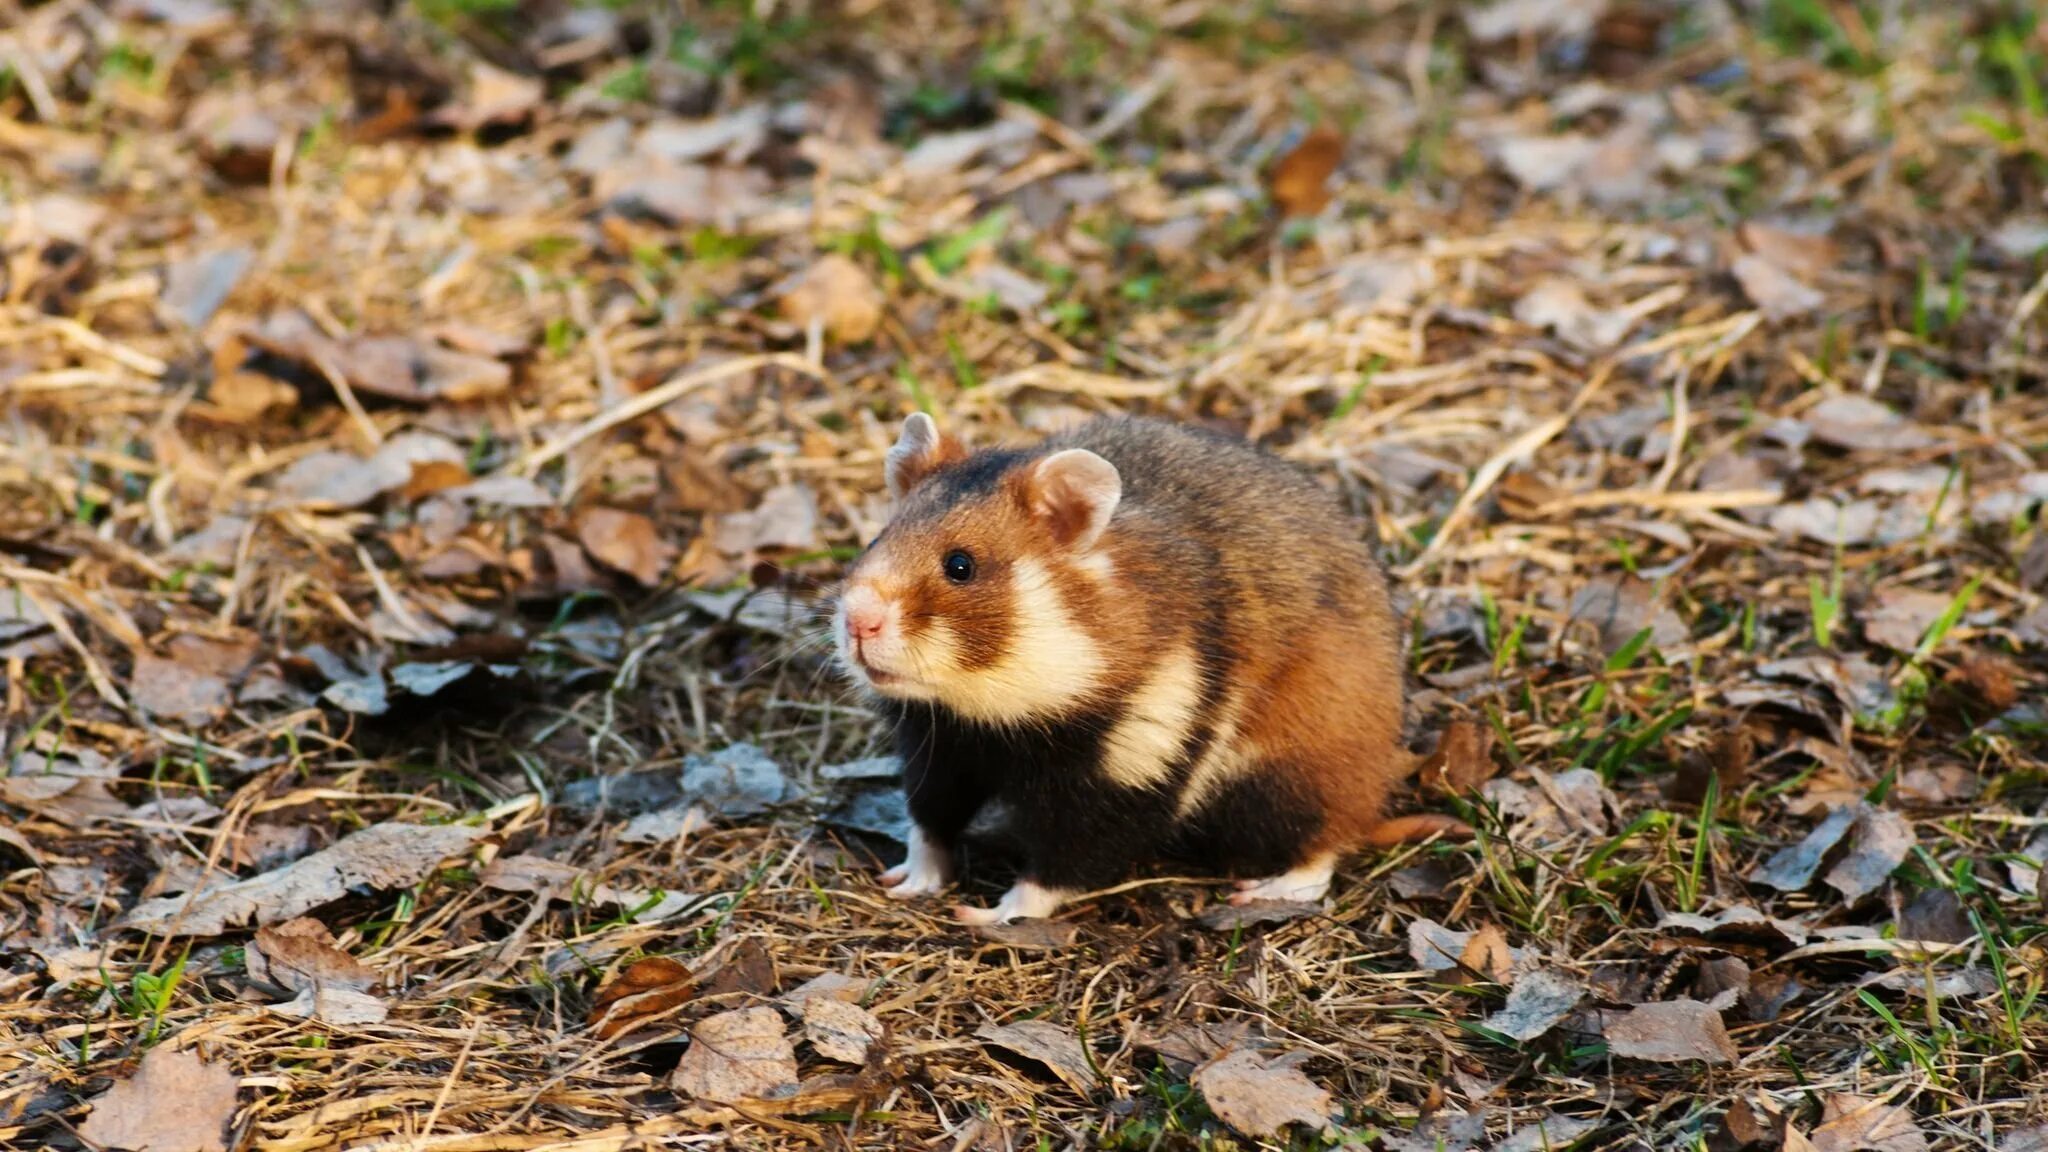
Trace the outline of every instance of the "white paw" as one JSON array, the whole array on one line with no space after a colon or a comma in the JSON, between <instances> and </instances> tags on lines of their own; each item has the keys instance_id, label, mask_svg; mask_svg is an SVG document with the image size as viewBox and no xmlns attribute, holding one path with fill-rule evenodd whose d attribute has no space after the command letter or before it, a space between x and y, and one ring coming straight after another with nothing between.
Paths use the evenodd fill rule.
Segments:
<instances>
[{"instance_id":1,"label":"white paw","mask_svg":"<svg viewBox=\"0 0 2048 1152\"><path fill-rule=\"evenodd\" d=\"M1260 901L1285 901L1309 903L1319 902L1326 896L1334 873L1334 859L1319 859L1286 873L1257 880L1241 880L1236 882L1237 891L1229 898L1232 905L1242 905Z\"/></svg>"},{"instance_id":2,"label":"white paw","mask_svg":"<svg viewBox=\"0 0 2048 1152\"><path fill-rule=\"evenodd\" d=\"M950 853L943 847L929 841L920 830L913 828L905 861L883 872L879 878L890 897L896 899L910 899L942 892L950 884L951 862Z\"/></svg>"},{"instance_id":3,"label":"white paw","mask_svg":"<svg viewBox=\"0 0 2048 1152\"><path fill-rule=\"evenodd\" d=\"M960 905L953 908L954 918L961 923L977 925L1006 924L1018 919L1047 918L1071 897L1069 893L1044 887L1028 880L1020 880L991 908L976 908Z\"/></svg>"}]
</instances>

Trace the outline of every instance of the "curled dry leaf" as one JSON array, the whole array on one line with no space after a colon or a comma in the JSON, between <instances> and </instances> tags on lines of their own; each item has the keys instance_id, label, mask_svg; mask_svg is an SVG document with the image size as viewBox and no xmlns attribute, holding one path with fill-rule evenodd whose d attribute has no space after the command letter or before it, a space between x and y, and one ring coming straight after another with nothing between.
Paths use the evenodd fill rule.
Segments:
<instances>
[{"instance_id":1,"label":"curled dry leaf","mask_svg":"<svg viewBox=\"0 0 2048 1152\"><path fill-rule=\"evenodd\" d=\"M1529 1041L1541 1036L1575 1009L1585 994L1584 986L1576 977L1554 968L1539 968L1524 973L1514 982L1504 1007L1486 1020L1485 1026L1519 1041Z\"/></svg>"},{"instance_id":2,"label":"curled dry leaf","mask_svg":"<svg viewBox=\"0 0 2048 1152\"><path fill-rule=\"evenodd\" d=\"M1099 1078L1081 1042L1072 1032L1045 1020L1024 1020L1005 1025L985 1024L976 1031L977 1038L1042 1064L1071 1089L1085 1095L1091 1093L1099 1084Z\"/></svg>"},{"instance_id":3,"label":"curled dry leaf","mask_svg":"<svg viewBox=\"0 0 2048 1152\"><path fill-rule=\"evenodd\" d=\"M302 917L259 928L246 951L247 970L251 979L293 993L317 987L367 992L379 981L378 973L338 947L332 932L319 920Z\"/></svg>"},{"instance_id":4,"label":"curled dry leaf","mask_svg":"<svg viewBox=\"0 0 2048 1152\"><path fill-rule=\"evenodd\" d=\"M1284 217L1295 218L1311 217L1322 211L1332 198L1328 184L1343 155L1344 139L1335 129L1324 126L1311 131L1293 148L1273 164L1267 175L1269 195Z\"/></svg>"},{"instance_id":5,"label":"curled dry leaf","mask_svg":"<svg viewBox=\"0 0 2048 1152\"><path fill-rule=\"evenodd\" d=\"M1492 757L1493 736L1489 729L1473 721L1460 718L1447 724L1437 744L1418 771L1418 779L1423 787L1452 795L1460 795L1478 788L1493 776L1497 769Z\"/></svg>"},{"instance_id":6,"label":"curled dry leaf","mask_svg":"<svg viewBox=\"0 0 2048 1152\"><path fill-rule=\"evenodd\" d=\"M720 1013L704 1019L691 1029L691 1041L670 1081L674 1090L687 1097L725 1104L734 1104L793 1090L799 1081L794 1049L785 1034L781 1014L772 1007L751 1007Z\"/></svg>"},{"instance_id":7,"label":"curled dry leaf","mask_svg":"<svg viewBox=\"0 0 2048 1152\"><path fill-rule=\"evenodd\" d=\"M1242 1134L1256 1138L1278 1136L1289 1124L1300 1124L1317 1133L1328 1127L1333 1097L1290 1064L1268 1059L1249 1049L1235 1049L1195 1070L1190 1081L1216 1116Z\"/></svg>"},{"instance_id":8,"label":"curled dry leaf","mask_svg":"<svg viewBox=\"0 0 2048 1152\"><path fill-rule=\"evenodd\" d=\"M785 318L806 330L815 322L835 342L860 343L872 337L880 325L886 298L860 265L844 255L830 253L804 272L781 298L780 307Z\"/></svg>"},{"instance_id":9,"label":"curled dry leaf","mask_svg":"<svg viewBox=\"0 0 2048 1152\"><path fill-rule=\"evenodd\" d=\"M1498 929L1488 926L1478 932L1454 930L1427 918L1420 918L1410 923L1408 931L1410 954L1422 971L1444 971L1458 968L1462 958L1472 951L1472 941L1483 932L1498 934ZM1511 968L1533 963L1533 957L1528 952L1510 947L1507 952ZM1482 951L1493 945L1490 938Z\"/></svg>"},{"instance_id":10,"label":"curled dry leaf","mask_svg":"<svg viewBox=\"0 0 2048 1152\"><path fill-rule=\"evenodd\" d=\"M852 1064L867 1064L871 1047L883 1039L886 1029L871 1013L857 1004L827 996L808 996L798 1002L806 1037L819 1055Z\"/></svg>"},{"instance_id":11,"label":"curled dry leaf","mask_svg":"<svg viewBox=\"0 0 2048 1152\"><path fill-rule=\"evenodd\" d=\"M79 1134L96 1146L133 1152L227 1152L223 1133L234 1114L240 1078L224 1063L208 1063L193 1051L158 1047L147 1051L134 1075L115 1084L94 1100L91 1114L79 1128Z\"/></svg>"},{"instance_id":12,"label":"curled dry leaf","mask_svg":"<svg viewBox=\"0 0 2048 1152\"><path fill-rule=\"evenodd\" d=\"M192 893L141 902L119 923L122 928L161 935L212 936L253 923L266 924L287 920L338 899L354 888L393 889L416 884L447 858L465 851L487 832L487 828L456 825L433 826L385 822L354 833L332 846L261 876Z\"/></svg>"},{"instance_id":13,"label":"curled dry leaf","mask_svg":"<svg viewBox=\"0 0 2048 1152\"><path fill-rule=\"evenodd\" d=\"M586 1019L598 1039L607 1040L632 1029L651 1018L689 1001L696 996L695 983L688 969L669 957L653 956L637 960L598 990Z\"/></svg>"},{"instance_id":14,"label":"curled dry leaf","mask_svg":"<svg viewBox=\"0 0 2048 1152\"><path fill-rule=\"evenodd\" d=\"M1676 1000L1637 1005L1619 1018L1608 1021L1603 1031L1612 1055L1658 1062L1702 1061L1709 1064L1732 1063L1740 1056L1716 1009L1697 1000Z\"/></svg>"},{"instance_id":15,"label":"curled dry leaf","mask_svg":"<svg viewBox=\"0 0 2048 1152\"><path fill-rule=\"evenodd\" d=\"M662 535L651 519L638 513L599 506L585 508L577 517L578 538L584 549L599 564L628 576L644 587L656 587L673 565L678 552Z\"/></svg>"}]
</instances>

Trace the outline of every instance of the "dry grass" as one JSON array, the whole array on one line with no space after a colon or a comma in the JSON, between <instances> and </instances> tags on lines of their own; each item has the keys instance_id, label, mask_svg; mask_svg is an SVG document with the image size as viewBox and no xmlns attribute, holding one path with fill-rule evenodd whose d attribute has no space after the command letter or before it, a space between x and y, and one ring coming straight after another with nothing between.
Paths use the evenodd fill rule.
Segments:
<instances>
[{"instance_id":1,"label":"dry grass","mask_svg":"<svg viewBox=\"0 0 2048 1152\"><path fill-rule=\"evenodd\" d=\"M1245 1147L1188 1086L1186 1025L1301 1058L1342 1123L1266 1144L1424 1146L1461 1110L1494 1142L1552 1113L1588 1120L1583 1147L1734 1149L1752 1113L1768 1146L2018 1149L2044 1117L2043 803L2048 567L2048 273L2048 26L2015 5L1613 4L1598 25L1489 40L1466 5L1064 3L636 5L537 39L538 16L472 0L366 7L0 1L0 745L0 1146L74 1148L88 1104L156 1045L198 1050L242 1075L233 1148ZM880 457L901 415L923 405L983 443L1106 409L1160 412L1241 431L1318 470L1377 528L1415 606L1418 731L1464 719L1494 737L1486 787L1445 801L1483 828L1479 841L1354 860L1319 916L1212 929L1213 885L1149 882L1085 902L1054 931L993 939L882 897L869 870L890 845L817 818L846 791L819 771L872 753L879 733L825 667L804 608L881 518ZM150 937L118 927L139 900L191 891L215 869L248 878L384 821L486 826L474 851L397 886L360 885L314 913L380 980L381 1022L344 1024L286 1016L246 975L248 935ZM829 973L855 976L889 1037L861 1070L797 1049L828 1092L788 1109L677 1100L668 1083L692 1024ZM655 779L738 741L763 747L793 781L789 804L652 845L621 840L628 812L579 803L575 780ZM1616 1056L1602 1034L1630 1005L1711 995L1742 960L1729 1065ZM703 994L605 1041L585 1023L597 989L647 955L681 959ZM976 1038L977 1029L1030 1017L1082 1037L1101 1084L1082 1093ZM1562 969L1593 990L1577 1013L1525 1043L1485 1026L1528 967ZM438 659L514 666L365 715L329 684ZM1803 888L1756 883L1758 865L1859 800L1867 816ZM1502 933L1521 961L1423 970L1410 942L1417 921ZM1266 175L1314 122L1341 132L1327 208L1300 202L1304 158L1268 199ZM552 896L487 882L491 863L532 854L590 871ZM782 302L827 251L852 259L818 308ZM692 897L646 924L595 886ZM1896 1131L1857 1139L1848 1097L1887 1100ZM247 264L193 325L210 255ZM1666 919L1760 909L1794 934ZM1869 883L1827 883L1844 852L1877 860ZM705 591L764 589L738 618ZM986 132L985 147L937 157L953 132ZM629 151L644 124L668 160Z\"/></svg>"}]
</instances>

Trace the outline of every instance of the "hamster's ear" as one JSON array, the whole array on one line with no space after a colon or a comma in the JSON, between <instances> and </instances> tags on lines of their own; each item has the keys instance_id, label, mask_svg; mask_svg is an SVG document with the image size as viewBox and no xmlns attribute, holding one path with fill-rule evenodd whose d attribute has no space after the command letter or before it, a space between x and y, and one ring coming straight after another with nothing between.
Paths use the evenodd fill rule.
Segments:
<instances>
[{"instance_id":1,"label":"hamster's ear","mask_svg":"<svg viewBox=\"0 0 2048 1152\"><path fill-rule=\"evenodd\" d=\"M968 455L964 446L953 437L941 435L930 415L920 412L911 415L905 422L897 441L887 454L885 461L885 480L891 496L899 499L912 490L933 472L946 465L965 459Z\"/></svg>"},{"instance_id":2,"label":"hamster's ear","mask_svg":"<svg viewBox=\"0 0 2048 1152\"><path fill-rule=\"evenodd\" d=\"M1033 469L1029 483L1032 511L1050 526L1055 539L1079 551L1092 547L1104 532L1122 496L1121 476L1109 461L1084 449L1069 449L1046 456Z\"/></svg>"}]
</instances>

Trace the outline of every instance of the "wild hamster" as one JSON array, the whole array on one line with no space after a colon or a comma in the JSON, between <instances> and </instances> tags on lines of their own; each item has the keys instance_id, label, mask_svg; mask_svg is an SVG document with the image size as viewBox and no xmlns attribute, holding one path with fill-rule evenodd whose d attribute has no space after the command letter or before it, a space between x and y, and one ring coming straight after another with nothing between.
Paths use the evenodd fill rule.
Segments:
<instances>
[{"instance_id":1,"label":"wild hamster","mask_svg":"<svg viewBox=\"0 0 2048 1152\"><path fill-rule=\"evenodd\" d=\"M1030 448L970 451L921 413L909 418L884 464L894 515L851 566L833 614L836 651L850 679L871 692L894 728L914 827L907 860L882 876L898 898L941 892L950 882L960 833L987 801L1001 800L1027 850L1021 877L993 909L955 907L959 920L982 923L1048 915L1072 896L1122 881L1138 866L1174 858L1240 880L1233 901L1322 898L1343 853L1444 828L1443 818L1382 819L1384 799L1414 765L1403 743L1403 637L1380 565L1337 500L1291 464L1227 437L1148 419L1099 419Z\"/></svg>"}]
</instances>

